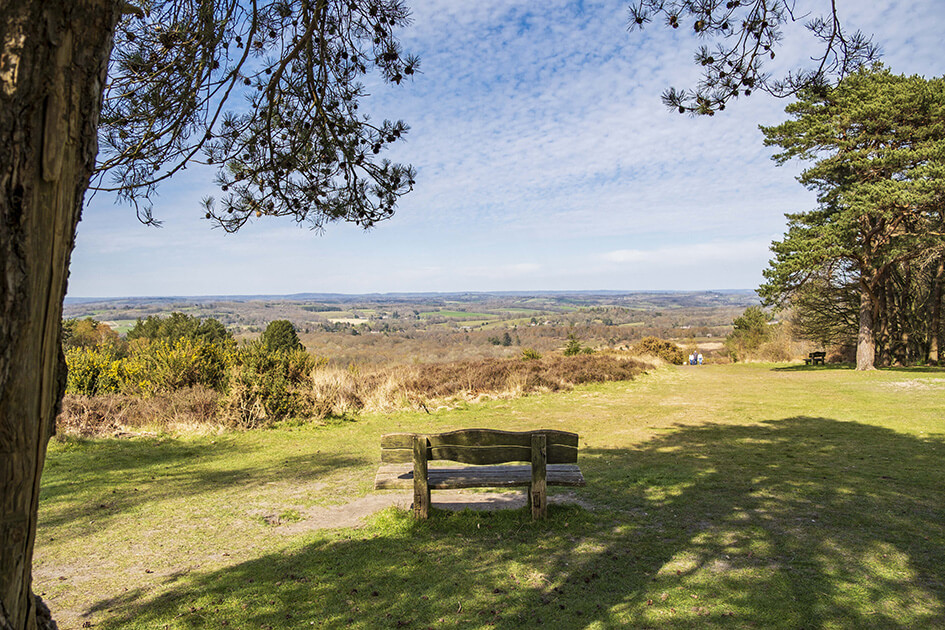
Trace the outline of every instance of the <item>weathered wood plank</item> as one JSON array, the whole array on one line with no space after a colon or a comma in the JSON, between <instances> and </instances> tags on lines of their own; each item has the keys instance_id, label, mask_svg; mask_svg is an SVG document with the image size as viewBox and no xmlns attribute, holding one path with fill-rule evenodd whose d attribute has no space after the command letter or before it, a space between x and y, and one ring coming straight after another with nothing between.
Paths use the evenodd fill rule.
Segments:
<instances>
[{"instance_id":1,"label":"weathered wood plank","mask_svg":"<svg viewBox=\"0 0 945 630\"><path fill-rule=\"evenodd\" d=\"M487 465L511 462L531 462L531 447L513 446L444 446L430 446L427 453L427 459L431 461L438 460L444 460L476 465ZM547 448L548 462L557 464L572 463L577 462L577 448L558 445L552 445ZM405 463L413 460L413 452L412 447L408 449L400 448L382 448L381 459L382 463Z\"/></svg>"},{"instance_id":2,"label":"weathered wood plank","mask_svg":"<svg viewBox=\"0 0 945 630\"><path fill-rule=\"evenodd\" d=\"M529 489L529 495L532 517L537 520L545 517L547 513L547 495L546 491L547 459L546 436L539 434L533 434L531 438L531 481Z\"/></svg>"},{"instance_id":3,"label":"weathered wood plank","mask_svg":"<svg viewBox=\"0 0 945 630\"><path fill-rule=\"evenodd\" d=\"M540 433L545 435L549 445L559 445L577 448L579 437L577 433L547 429L542 429L520 432L478 428L480 429L465 429L441 433L427 436L431 446L516 446L531 448L531 434ZM412 433L395 433L382 436L381 441L382 448L412 448Z\"/></svg>"},{"instance_id":4,"label":"weathered wood plank","mask_svg":"<svg viewBox=\"0 0 945 630\"><path fill-rule=\"evenodd\" d=\"M515 466L495 466L439 468L429 467L427 474L429 489L456 489L480 487L528 487L532 481L531 465L517 465ZM375 479L375 489L410 489L414 487L412 464L389 464L380 466ZM585 486L586 482L579 466L571 464L549 464L546 468L546 484L550 486L567 486L576 487Z\"/></svg>"},{"instance_id":5,"label":"weathered wood plank","mask_svg":"<svg viewBox=\"0 0 945 630\"><path fill-rule=\"evenodd\" d=\"M413 510L415 518L424 519L428 518L430 503L430 486L428 482L428 472L427 459L428 441L426 436L413 435L413 469L414 475L413 484L414 494Z\"/></svg>"}]
</instances>

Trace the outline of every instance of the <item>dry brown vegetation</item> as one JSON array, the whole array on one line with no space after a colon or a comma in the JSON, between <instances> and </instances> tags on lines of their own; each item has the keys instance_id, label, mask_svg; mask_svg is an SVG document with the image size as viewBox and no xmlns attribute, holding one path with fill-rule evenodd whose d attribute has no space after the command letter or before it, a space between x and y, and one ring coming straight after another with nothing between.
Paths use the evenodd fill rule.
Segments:
<instances>
[{"instance_id":1,"label":"dry brown vegetation","mask_svg":"<svg viewBox=\"0 0 945 630\"><path fill-rule=\"evenodd\" d=\"M116 394L89 396L68 394L63 398L62 410L57 419L57 431L86 436L123 433L131 429L150 428L161 428L169 430L178 430L183 428L210 427L219 425L219 393L206 387L198 386L168 392L158 393L148 397Z\"/></svg>"},{"instance_id":2,"label":"dry brown vegetation","mask_svg":"<svg viewBox=\"0 0 945 630\"><path fill-rule=\"evenodd\" d=\"M516 358L483 359L424 364L350 367L320 365L313 369L297 392L305 402L302 417L313 420L342 417L362 411L388 411L449 406L484 398L516 397L534 393L566 390L585 383L628 380L656 364L624 353L596 353L569 357L554 355L531 360ZM168 431L222 428L234 424L221 394L207 388L196 387L145 397L114 394L94 397L66 395L58 423L59 431L85 435L118 434L145 430ZM245 414L251 421L236 423L242 426L258 426L267 422L265 409L259 408Z\"/></svg>"}]
</instances>

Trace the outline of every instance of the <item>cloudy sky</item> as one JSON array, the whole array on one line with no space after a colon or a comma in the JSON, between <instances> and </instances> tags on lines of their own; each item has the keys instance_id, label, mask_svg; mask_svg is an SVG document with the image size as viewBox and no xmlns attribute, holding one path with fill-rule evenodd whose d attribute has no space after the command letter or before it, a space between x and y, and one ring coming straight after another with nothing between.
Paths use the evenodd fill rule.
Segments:
<instances>
[{"instance_id":1,"label":"cloudy sky","mask_svg":"<svg viewBox=\"0 0 945 630\"><path fill-rule=\"evenodd\" d=\"M699 74L691 59L697 43L690 32L651 25L644 32L627 33L627 3L621 0L476 0L408 0L415 23L401 33L404 48L420 56L422 73L401 86L372 85L369 107L378 118L403 119L412 130L389 157L414 164L418 172L416 190L401 200L394 218L367 232L345 225L332 225L320 236L287 220L263 219L230 236L203 220L198 200L215 192L209 172L191 169L159 190L154 214L165 225L159 229L141 226L132 210L101 194L88 203L79 226L69 286L69 297L450 291L557 290L755 289L768 259L768 245L785 230L784 213L812 208L814 197L794 180L802 165L774 166L757 125L782 122L786 103L760 94L741 100L714 117L691 118L668 112L658 99L664 88L693 86ZM838 4L847 28L871 32L884 51L883 60L895 72L929 77L945 75L942 35L945 30L945 0L840 0ZM815 51L813 42L800 30L790 31L777 63L801 63ZM798 12L820 10L828 1L798 0Z\"/></svg>"}]
</instances>

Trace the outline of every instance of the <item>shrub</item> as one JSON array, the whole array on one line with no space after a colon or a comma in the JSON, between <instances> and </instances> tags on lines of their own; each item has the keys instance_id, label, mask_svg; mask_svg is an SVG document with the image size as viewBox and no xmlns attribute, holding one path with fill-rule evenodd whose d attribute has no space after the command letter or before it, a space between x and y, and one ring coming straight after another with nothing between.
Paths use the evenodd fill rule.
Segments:
<instances>
[{"instance_id":1,"label":"shrub","mask_svg":"<svg viewBox=\"0 0 945 630\"><path fill-rule=\"evenodd\" d=\"M66 350L65 355L67 370L67 393L88 396L102 395L119 391L126 378L126 373L122 360L112 346L93 346L91 347L74 347Z\"/></svg>"},{"instance_id":2,"label":"shrub","mask_svg":"<svg viewBox=\"0 0 945 630\"><path fill-rule=\"evenodd\" d=\"M525 362L514 359L489 359L414 366L415 369L404 375L402 391L408 399L443 398L460 395L519 395L542 390L555 391L586 383L631 379L644 368L644 364L636 359L600 354L588 355L583 354L570 357L555 356Z\"/></svg>"},{"instance_id":3,"label":"shrub","mask_svg":"<svg viewBox=\"0 0 945 630\"><path fill-rule=\"evenodd\" d=\"M685 355L683 351L679 346L672 342L655 337L645 337L633 346L633 350L636 354L654 356L676 365L682 365L685 361Z\"/></svg>"},{"instance_id":4,"label":"shrub","mask_svg":"<svg viewBox=\"0 0 945 630\"><path fill-rule=\"evenodd\" d=\"M311 415L318 418L335 417L341 417L360 410L365 406L361 396L357 372L351 369L327 368L312 370L309 384L311 389Z\"/></svg>"},{"instance_id":5,"label":"shrub","mask_svg":"<svg viewBox=\"0 0 945 630\"><path fill-rule=\"evenodd\" d=\"M163 340L139 343L127 360L125 370L127 381L122 391L140 391L144 393L165 392L199 385L222 392L227 384L227 353L220 345L196 339L179 338L172 343Z\"/></svg>"},{"instance_id":6,"label":"shrub","mask_svg":"<svg viewBox=\"0 0 945 630\"><path fill-rule=\"evenodd\" d=\"M531 348L524 348L522 351L522 360L540 360L543 356L538 352Z\"/></svg>"},{"instance_id":7,"label":"shrub","mask_svg":"<svg viewBox=\"0 0 945 630\"><path fill-rule=\"evenodd\" d=\"M317 362L313 356L302 350L271 352L261 343L253 343L238 349L233 353L227 393L222 403L225 417L229 424L244 428L249 428L288 418L312 415L314 408L308 379Z\"/></svg>"},{"instance_id":8,"label":"shrub","mask_svg":"<svg viewBox=\"0 0 945 630\"><path fill-rule=\"evenodd\" d=\"M130 355L121 358L113 346L103 346L84 348L69 348L65 353L68 372L66 393L91 396L113 393L135 393L150 394L175 390L199 385L220 391L226 386L227 366L226 351L219 345L198 340L180 338L172 344L165 341L140 340L133 344Z\"/></svg>"},{"instance_id":9,"label":"shrub","mask_svg":"<svg viewBox=\"0 0 945 630\"><path fill-rule=\"evenodd\" d=\"M740 343L745 338L736 336L726 339L726 349L732 361L742 361L755 360L775 362L787 362L799 356L805 356L808 351L807 344L795 340L788 324L781 323L773 325L766 324L763 339L755 345Z\"/></svg>"},{"instance_id":10,"label":"shrub","mask_svg":"<svg viewBox=\"0 0 945 630\"><path fill-rule=\"evenodd\" d=\"M564 352L564 356L574 356L582 352L582 347L579 340L575 337L573 333L568 334L568 342L565 348Z\"/></svg>"}]
</instances>

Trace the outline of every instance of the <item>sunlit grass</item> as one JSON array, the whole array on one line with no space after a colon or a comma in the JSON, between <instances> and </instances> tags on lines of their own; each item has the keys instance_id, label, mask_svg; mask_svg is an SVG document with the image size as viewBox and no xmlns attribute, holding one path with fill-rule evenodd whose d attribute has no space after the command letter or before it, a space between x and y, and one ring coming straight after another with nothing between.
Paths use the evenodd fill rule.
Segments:
<instances>
[{"instance_id":1,"label":"sunlit grass","mask_svg":"<svg viewBox=\"0 0 945 630\"><path fill-rule=\"evenodd\" d=\"M88 621L101 628L488 628L552 627L557 628L945 628L945 379L943 371L857 373L851 370L787 369L772 364L663 369L636 381L581 387L569 392L473 404L429 414L405 412L367 416L329 426L285 425L269 430L201 436L53 442L45 475L36 563L36 584L68 629ZM520 429L543 427L574 430L581 434L580 462L589 485L573 493L587 507L551 505L549 519L535 524L524 510L450 513L436 509L430 521L418 522L399 509L381 511L363 529L311 529L318 509L370 494L381 434L396 431L439 431L474 426Z\"/></svg>"}]
</instances>

